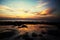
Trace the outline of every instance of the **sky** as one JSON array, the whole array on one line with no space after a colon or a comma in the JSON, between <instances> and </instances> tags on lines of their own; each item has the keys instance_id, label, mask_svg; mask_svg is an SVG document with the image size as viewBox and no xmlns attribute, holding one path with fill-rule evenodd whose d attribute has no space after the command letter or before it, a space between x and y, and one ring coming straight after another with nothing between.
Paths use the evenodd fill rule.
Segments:
<instances>
[{"instance_id":1,"label":"sky","mask_svg":"<svg viewBox=\"0 0 60 40\"><path fill-rule=\"evenodd\" d=\"M43 17L48 17L58 15L60 15L60 7L59 3L60 5L60 0L0 0L0 17L4 17L13 18L36 18L34 17L38 18ZM42 15L41 16L41 14L42 14ZM45 16L45 14L46 14L46 15Z\"/></svg>"}]
</instances>

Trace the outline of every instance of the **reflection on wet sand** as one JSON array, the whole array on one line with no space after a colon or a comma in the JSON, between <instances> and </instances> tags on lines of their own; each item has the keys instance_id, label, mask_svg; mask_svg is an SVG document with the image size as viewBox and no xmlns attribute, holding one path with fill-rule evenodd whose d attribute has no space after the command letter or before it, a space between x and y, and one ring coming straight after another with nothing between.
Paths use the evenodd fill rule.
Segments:
<instances>
[{"instance_id":1,"label":"reflection on wet sand","mask_svg":"<svg viewBox=\"0 0 60 40\"><path fill-rule=\"evenodd\" d=\"M30 37L34 39L36 38L33 38L32 36L36 36L39 35L38 37L35 37L38 38L36 39L37 40L37 39L40 40L39 38L41 38L39 36L42 36L42 33L44 34L44 33L47 33L48 30L57 30L57 27L53 25L47 25L47 24L24 24L20 26L14 26L14 25L5 25L5 26L0 26L0 35L1 33L10 32L12 31L12 32L15 32L15 35L14 36L12 36L10 38L7 39L5 38L3 38L3 40L8 40L8 39L12 40L20 35L23 35L26 34L27 32ZM20 39L23 40L23 39ZM35 34L35 33L37 33ZM38 34L36 35L36 34Z\"/></svg>"},{"instance_id":2,"label":"reflection on wet sand","mask_svg":"<svg viewBox=\"0 0 60 40\"><path fill-rule=\"evenodd\" d=\"M26 28L27 27L22 28L18 28L18 31L20 31L20 34L23 34L27 32L29 33L33 33L34 32L38 34L42 31L47 32L48 28L49 29L53 30L51 29L55 30L56 29L55 26L43 24L24 24L28 27Z\"/></svg>"},{"instance_id":3,"label":"reflection on wet sand","mask_svg":"<svg viewBox=\"0 0 60 40\"><path fill-rule=\"evenodd\" d=\"M0 26L0 31L5 29L13 29L13 30L16 30L20 32L20 34L24 34L24 33L28 32L28 33L32 33L32 32L39 33L42 31L46 32L48 29L52 30L52 29L55 30L55 29L58 29L55 26L52 26L52 25L46 25L46 24L24 24L26 27L24 27L22 24L21 26L13 26L13 25ZM23 27L22 27L23 26Z\"/></svg>"}]
</instances>

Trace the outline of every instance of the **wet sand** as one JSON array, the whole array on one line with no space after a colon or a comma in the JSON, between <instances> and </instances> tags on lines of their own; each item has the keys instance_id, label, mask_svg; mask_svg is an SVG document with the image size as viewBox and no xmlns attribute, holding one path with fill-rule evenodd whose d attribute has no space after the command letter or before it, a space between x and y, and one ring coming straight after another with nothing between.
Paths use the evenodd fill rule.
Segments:
<instances>
[{"instance_id":1,"label":"wet sand","mask_svg":"<svg viewBox=\"0 0 60 40\"><path fill-rule=\"evenodd\" d=\"M16 37L18 37L19 35L25 35L27 32L30 38L33 38L34 40L37 40L37 39L40 40L41 37L37 36L37 37L32 37L32 34L35 33L36 35L40 35L40 34L43 35L43 37L47 39L47 38L50 39L51 36L52 40L54 40L55 36L48 34L48 31L52 30L52 31L55 31L59 29L55 25L47 25L47 24L24 24L26 27L22 27L22 25L21 26L7 25L4 26L4 25L2 25L0 26L0 34L5 32L10 32L13 31L14 32L14 35L8 38L8 37L7 38L0 38L0 40L15 40ZM20 39L20 40L24 40L22 37L21 38L18 38L18 40ZM17 39L16 40L17 40Z\"/></svg>"}]
</instances>

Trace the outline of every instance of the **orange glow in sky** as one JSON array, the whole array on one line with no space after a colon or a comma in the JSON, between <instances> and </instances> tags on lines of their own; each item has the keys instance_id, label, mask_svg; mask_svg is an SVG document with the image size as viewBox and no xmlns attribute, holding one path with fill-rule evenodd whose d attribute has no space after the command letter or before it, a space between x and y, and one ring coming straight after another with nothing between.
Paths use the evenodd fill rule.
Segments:
<instances>
[{"instance_id":1,"label":"orange glow in sky","mask_svg":"<svg viewBox=\"0 0 60 40\"><path fill-rule=\"evenodd\" d=\"M1 9L0 13L0 17L4 17L11 18L34 18L45 17L44 13L45 14L48 15L51 10L49 9L51 8L48 8L44 10L38 12L34 12L27 10L29 11L27 11L23 9L13 10L15 9L5 6L0 6L0 11ZM36 14L40 13L39 14L39 15ZM41 16L41 14L42 14L42 15ZM43 15L44 15L44 16L43 17Z\"/></svg>"}]
</instances>

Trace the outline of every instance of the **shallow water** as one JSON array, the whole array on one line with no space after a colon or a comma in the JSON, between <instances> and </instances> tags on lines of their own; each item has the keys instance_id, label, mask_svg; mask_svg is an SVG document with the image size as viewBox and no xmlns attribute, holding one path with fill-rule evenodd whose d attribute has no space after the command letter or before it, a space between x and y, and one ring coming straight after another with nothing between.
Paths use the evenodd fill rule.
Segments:
<instances>
[{"instance_id":1,"label":"shallow water","mask_svg":"<svg viewBox=\"0 0 60 40\"><path fill-rule=\"evenodd\" d=\"M40 34L44 36L46 38L51 37L52 37L53 40L54 40L55 36L46 34L48 33L48 30L58 30L58 28L54 25L41 24L23 24L27 27L22 27L22 25L20 26L9 25L5 25L4 27L4 25L0 26L0 33L9 32L11 32L13 29L13 32L16 34L12 36L8 38L9 37L1 39L2 40L14 40L14 38L18 37L20 35L26 35L24 34L28 33L29 37L35 39L33 40L38 40L36 39L40 40L41 37L37 36L36 38L34 37L32 37L32 33L35 33L36 35L40 35ZM20 40L18 39L23 40L24 40L22 37L20 38L15 39L18 40L16 39ZM50 39L51 38L49 38L49 39Z\"/></svg>"}]
</instances>

